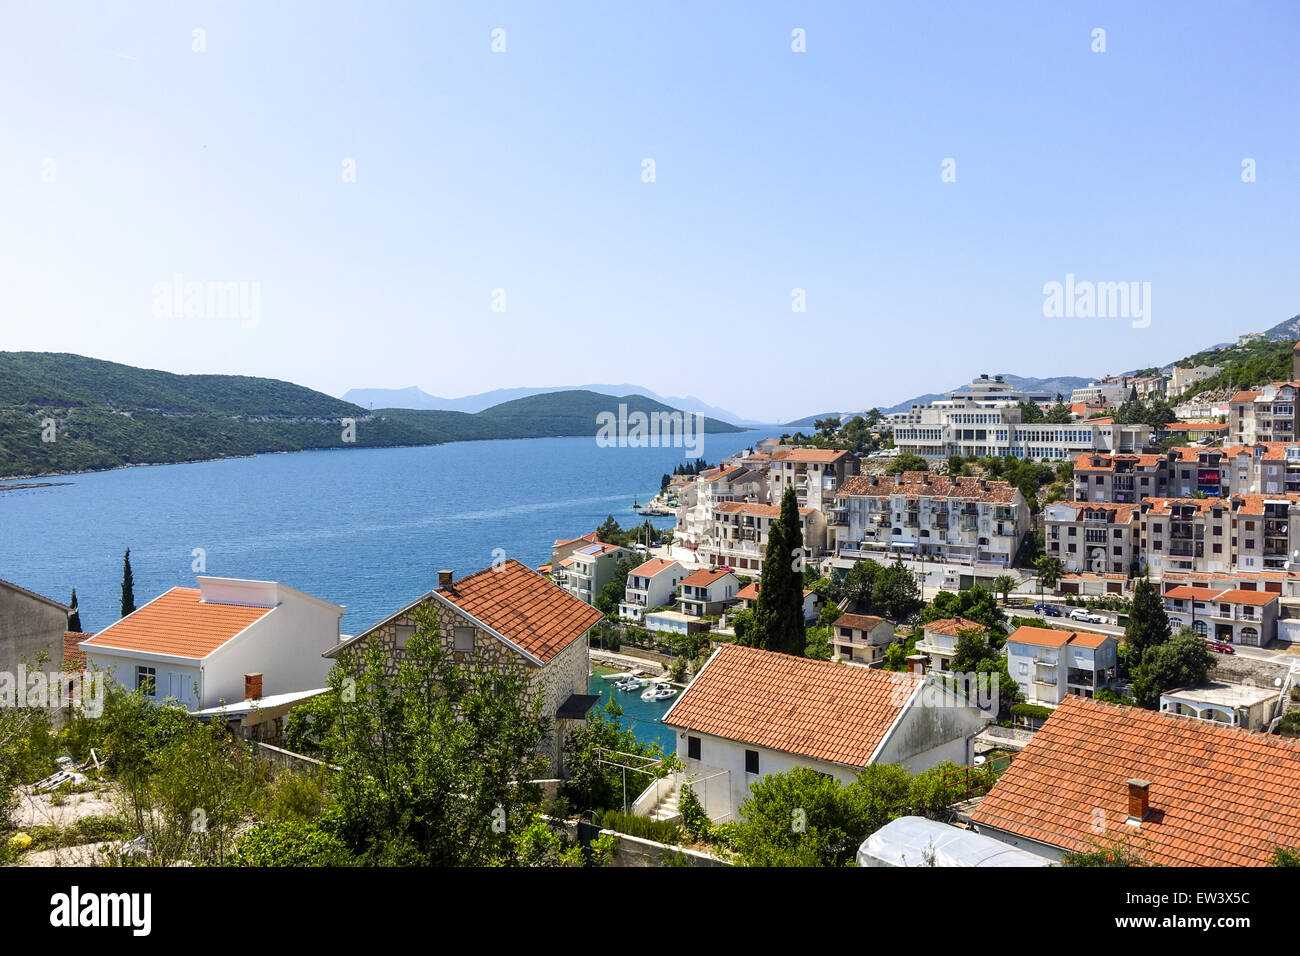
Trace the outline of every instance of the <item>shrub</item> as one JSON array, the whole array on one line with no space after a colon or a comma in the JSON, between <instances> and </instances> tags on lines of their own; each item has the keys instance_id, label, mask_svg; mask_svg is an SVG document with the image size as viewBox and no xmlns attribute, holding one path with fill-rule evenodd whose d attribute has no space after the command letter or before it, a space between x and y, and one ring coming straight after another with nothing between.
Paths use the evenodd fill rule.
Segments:
<instances>
[{"instance_id":1,"label":"shrub","mask_svg":"<svg viewBox=\"0 0 1300 956\"><path fill-rule=\"evenodd\" d=\"M631 814L625 814L619 811L607 810L601 817L601 826L607 829L665 844L674 845L680 842L682 830L681 825L667 821L656 820Z\"/></svg>"},{"instance_id":2,"label":"shrub","mask_svg":"<svg viewBox=\"0 0 1300 956\"><path fill-rule=\"evenodd\" d=\"M355 865L355 861L348 849L336 835L315 823L301 822L264 822L253 827L239 838L230 861L231 865L260 867L343 866Z\"/></svg>"},{"instance_id":3,"label":"shrub","mask_svg":"<svg viewBox=\"0 0 1300 956\"><path fill-rule=\"evenodd\" d=\"M1014 717L1023 719L1040 721L1045 720L1052 714L1052 709L1044 706L1022 703L1013 705L1010 709L1011 713Z\"/></svg>"},{"instance_id":4,"label":"shrub","mask_svg":"<svg viewBox=\"0 0 1300 956\"><path fill-rule=\"evenodd\" d=\"M698 841L708 839L712 829L712 822L705 811L698 797L690 785L686 784L682 787L679 800L679 807L682 817L684 830L693 838Z\"/></svg>"}]
</instances>

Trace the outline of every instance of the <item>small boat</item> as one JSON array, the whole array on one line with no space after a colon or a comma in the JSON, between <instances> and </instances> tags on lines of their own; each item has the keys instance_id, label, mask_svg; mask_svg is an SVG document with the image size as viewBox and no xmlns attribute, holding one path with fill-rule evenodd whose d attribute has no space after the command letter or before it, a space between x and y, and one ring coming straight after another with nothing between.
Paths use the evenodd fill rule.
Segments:
<instances>
[{"instance_id":1,"label":"small boat","mask_svg":"<svg viewBox=\"0 0 1300 956\"><path fill-rule=\"evenodd\" d=\"M641 696L642 701L666 700L676 695L679 692L669 684L665 683L660 683L645 691Z\"/></svg>"},{"instance_id":2,"label":"small boat","mask_svg":"<svg viewBox=\"0 0 1300 956\"><path fill-rule=\"evenodd\" d=\"M639 689L642 685L642 680L634 676L618 682L613 686L622 691L633 691Z\"/></svg>"},{"instance_id":3,"label":"small boat","mask_svg":"<svg viewBox=\"0 0 1300 956\"><path fill-rule=\"evenodd\" d=\"M632 677L636 676L636 672L628 671L629 672L615 673L600 675L606 680L620 682Z\"/></svg>"}]
</instances>

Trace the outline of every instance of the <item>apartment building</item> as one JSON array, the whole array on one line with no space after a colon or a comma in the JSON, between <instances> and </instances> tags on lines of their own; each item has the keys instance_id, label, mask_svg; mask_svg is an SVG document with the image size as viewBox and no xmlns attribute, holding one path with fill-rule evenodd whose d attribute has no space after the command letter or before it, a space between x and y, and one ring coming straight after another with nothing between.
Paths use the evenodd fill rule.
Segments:
<instances>
[{"instance_id":1,"label":"apartment building","mask_svg":"<svg viewBox=\"0 0 1300 956\"><path fill-rule=\"evenodd\" d=\"M922 637L915 646L916 652L929 656L929 671L942 673L951 671L951 663L956 653L956 645L959 638L964 632L974 631L982 635L987 632L987 628L982 624L960 617L954 617L932 621L922 626Z\"/></svg>"},{"instance_id":2,"label":"apartment building","mask_svg":"<svg viewBox=\"0 0 1300 956\"><path fill-rule=\"evenodd\" d=\"M571 595L588 604L593 604L595 598L614 577L620 561L636 559L635 551L620 546L597 542L581 547L552 567L552 580Z\"/></svg>"},{"instance_id":3,"label":"apartment building","mask_svg":"<svg viewBox=\"0 0 1300 956\"><path fill-rule=\"evenodd\" d=\"M897 554L916 555L947 563L1012 567L1030 523L1030 515L1022 494L1008 483L975 478L935 475L928 472L907 472L897 477L859 476L848 479L841 488L829 517L837 554L841 557L879 557Z\"/></svg>"},{"instance_id":4,"label":"apartment building","mask_svg":"<svg viewBox=\"0 0 1300 956\"><path fill-rule=\"evenodd\" d=\"M1233 590L1261 591L1289 599L1300 598L1300 572L1290 571L1243 571L1234 569L1223 572L1206 573L1166 572L1160 580L1160 587L1166 591L1178 586L1190 586L1202 588L1215 588L1220 591Z\"/></svg>"},{"instance_id":5,"label":"apartment building","mask_svg":"<svg viewBox=\"0 0 1300 956\"><path fill-rule=\"evenodd\" d=\"M678 607L681 614L696 618L721 614L734 599L740 587L739 580L732 572L719 569L700 569L682 580L679 588Z\"/></svg>"},{"instance_id":6,"label":"apartment building","mask_svg":"<svg viewBox=\"0 0 1300 956\"><path fill-rule=\"evenodd\" d=\"M1116 407L1136 396L1135 388L1126 380L1121 379L1108 382L1095 382L1087 386L1074 389L1069 398L1070 403L1089 403L1099 401L1110 407Z\"/></svg>"},{"instance_id":7,"label":"apartment building","mask_svg":"<svg viewBox=\"0 0 1300 956\"><path fill-rule=\"evenodd\" d=\"M713 526L707 542L700 545L700 555L708 558L712 563L745 571L761 572L772 524L780 515L780 506L748 502L723 502L713 507ZM802 526L804 557L810 561L824 553L828 546L827 520L821 511L801 506L798 510Z\"/></svg>"},{"instance_id":8,"label":"apartment building","mask_svg":"<svg viewBox=\"0 0 1300 956\"><path fill-rule=\"evenodd\" d=\"M834 659L848 662L870 664L883 660L887 649L895 640L895 626L893 622L878 616L854 614L842 614L834 623L832 640Z\"/></svg>"},{"instance_id":9,"label":"apartment building","mask_svg":"<svg viewBox=\"0 0 1300 956\"><path fill-rule=\"evenodd\" d=\"M1006 650L1009 674L1018 684L1028 703L1051 707L1059 705L1069 693L1092 698L1098 690L1105 689L1116 674L1118 639L1110 635L1026 626L1021 626L1007 637Z\"/></svg>"},{"instance_id":10,"label":"apartment building","mask_svg":"<svg viewBox=\"0 0 1300 956\"><path fill-rule=\"evenodd\" d=\"M685 567L675 561L661 558L652 558L629 572L623 601L619 605L619 617L640 621L649 608L672 606L676 598L678 586L688 573Z\"/></svg>"},{"instance_id":11,"label":"apartment building","mask_svg":"<svg viewBox=\"0 0 1300 956\"><path fill-rule=\"evenodd\" d=\"M1235 505L1235 519L1232 544L1235 568L1245 571L1268 570L1283 570L1300 561L1300 495L1290 494L1271 496L1247 494L1230 499Z\"/></svg>"},{"instance_id":12,"label":"apartment building","mask_svg":"<svg viewBox=\"0 0 1300 956\"><path fill-rule=\"evenodd\" d=\"M1164 375L1157 374L1152 376L1144 376L1133 378L1130 382L1138 399L1144 401L1157 397L1164 398L1168 381Z\"/></svg>"},{"instance_id":13,"label":"apartment building","mask_svg":"<svg viewBox=\"0 0 1300 956\"><path fill-rule=\"evenodd\" d=\"M1140 453L1147 451L1152 441L1152 429L1147 425L1120 425L1109 419L1092 419L1061 424L1025 423L1020 405L1015 402L982 402L965 399L951 399L914 407L916 424L894 426L894 442L900 453L910 453L929 458L946 458L952 455L997 456L1036 459L1067 460L1087 451Z\"/></svg>"},{"instance_id":14,"label":"apartment building","mask_svg":"<svg viewBox=\"0 0 1300 956\"><path fill-rule=\"evenodd\" d=\"M1167 456L1156 454L1113 454L1089 453L1076 456L1074 460L1074 496L1076 501L1105 502L1133 504L1147 497L1164 497L1167 493Z\"/></svg>"},{"instance_id":15,"label":"apartment building","mask_svg":"<svg viewBox=\"0 0 1300 956\"><path fill-rule=\"evenodd\" d=\"M1238 444L1253 444L1259 442L1291 442L1297 439L1297 392L1300 382L1270 383L1256 390L1242 390L1231 396L1229 417L1230 439Z\"/></svg>"},{"instance_id":16,"label":"apartment building","mask_svg":"<svg viewBox=\"0 0 1300 956\"><path fill-rule=\"evenodd\" d=\"M1222 368L1217 366L1198 366L1186 368L1174 367L1171 371L1166 392L1169 399L1177 397L1199 382L1218 374Z\"/></svg>"},{"instance_id":17,"label":"apartment building","mask_svg":"<svg viewBox=\"0 0 1300 956\"><path fill-rule=\"evenodd\" d=\"M1166 612L1174 628L1190 627L1203 637L1213 641L1261 647L1276 638L1279 600L1277 594L1261 591L1178 586L1161 593Z\"/></svg>"},{"instance_id":18,"label":"apartment building","mask_svg":"<svg viewBox=\"0 0 1300 956\"><path fill-rule=\"evenodd\" d=\"M1233 514L1231 502L1220 499L1157 498L1141 502L1141 560L1147 573L1157 578L1167 571L1188 572L1225 571L1232 567Z\"/></svg>"},{"instance_id":19,"label":"apartment building","mask_svg":"<svg viewBox=\"0 0 1300 956\"><path fill-rule=\"evenodd\" d=\"M1222 484L1225 493L1230 495L1255 493L1264 494L1300 493L1300 445L1284 443L1262 443L1248 446L1232 446L1224 449Z\"/></svg>"},{"instance_id":20,"label":"apartment building","mask_svg":"<svg viewBox=\"0 0 1300 956\"><path fill-rule=\"evenodd\" d=\"M846 478L858 473L858 461L850 452L837 450L808 448L782 448L772 452L772 461L768 473L771 503L779 503L787 487L794 487L799 506L825 511L831 507L835 493Z\"/></svg>"},{"instance_id":21,"label":"apartment building","mask_svg":"<svg viewBox=\"0 0 1300 956\"><path fill-rule=\"evenodd\" d=\"M1175 447L1169 450L1165 459L1166 479L1166 496L1171 497L1189 497L1201 494L1211 497L1222 496L1225 477L1225 456L1222 448Z\"/></svg>"},{"instance_id":22,"label":"apartment building","mask_svg":"<svg viewBox=\"0 0 1300 956\"><path fill-rule=\"evenodd\" d=\"M1049 556L1060 560L1067 573L1087 571L1099 574L1116 573L1128 575L1136 565L1140 552L1140 529L1138 505L1100 502L1055 502L1044 507L1045 550Z\"/></svg>"}]
</instances>

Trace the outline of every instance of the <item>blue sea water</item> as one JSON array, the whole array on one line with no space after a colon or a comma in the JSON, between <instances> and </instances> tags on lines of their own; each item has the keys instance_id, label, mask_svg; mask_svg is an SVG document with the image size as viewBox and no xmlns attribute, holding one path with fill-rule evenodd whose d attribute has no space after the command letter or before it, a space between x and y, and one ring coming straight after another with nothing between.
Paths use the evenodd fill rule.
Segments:
<instances>
[{"instance_id":1,"label":"blue sea water","mask_svg":"<svg viewBox=\"0 0 1300 956\"><path fill-rule=\"evenodd\" d=\"M676 699L675 697L664 701L644 701L640 699L641 690L623 692L613 687L613 683L594 673L589 682L589 694L600 694L601 699L596 706L603 708L610 699L615 700L622 710L621 725L632 731L638 740L644 743L657 742L666 754L677 752L675 732L659 722Z\"/></svg>"},{"instance_id":2,"label":"blue sea water","mask_svg":"<svg viewBox=\"0 0 1300 956\"><path fill-rule=\"evenodd\" d=\"M189 464L141 467L54 479L67 485L0 491L0 577L65 603L76 587L84 631L98 631L118 619L123 552L130 547L137 605L174 586L195 586L196 550L201 550L208 575L275 580L348 607L341 629L346 634L361 631L434 587L439 568L451 568L459 576L492 564L495 548L534 567L549 560L552 541L590 532L610 513L625 527L643 520L631 508L634 496L644 503L658 490L660 477L684 459L681 448L600 448L592 437L454 443L431 447L318 451ZM702 454L711 462L753 444L761 433L705 434ZM672 518L660 518L656 526L671 526Z\"/></svg>"}]
</instances>

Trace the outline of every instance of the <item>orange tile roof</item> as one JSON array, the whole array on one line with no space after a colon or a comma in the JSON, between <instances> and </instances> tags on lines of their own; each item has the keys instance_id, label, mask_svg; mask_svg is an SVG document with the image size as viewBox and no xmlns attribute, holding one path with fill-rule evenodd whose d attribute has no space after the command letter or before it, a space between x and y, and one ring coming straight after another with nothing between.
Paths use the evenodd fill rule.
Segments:
<instances>
[{"instance_id":1,"label":"orange tile roof","mask_svg":"<svg viewBox=\"0 0 1300 956\"><path fill-rule=\"evenodd\" d=\"M680 584L695 587L708 587L726 575L732 572L719 569L708 568L698 570L682 580Z\"/></svg>"},{"instance_id":2,"label":"orange tile roof","mask_svg":"<svg viewBox=\"0 0 1300 956\"><path fill-rule=\"evenodd\" d=\"M1221 593L1215 600L1220 602L1258 606L1264 606L1278 600L1278 595L1272 592L1232 589Z\"/></svg>"},{"instance_id":3,"label":"orange tile roof","mask_svg":"<svg viewBox=\"0 0 1300 956\"><path fill-rule=\"evenodd\" d=\"M982 632L986 630L985 626L976 622L958 616L949 618L939 619L922 625L923 630L947 636L958 636L960 631L973 629Z\"/></svg>"},{"instance_id":4,"label":"orange tile roof","mask_svg":"<svg viewBox=\"0 0 1300 956\"><path fill-rule=\"evenodd\" d=\"M834 463L848 456L849 452L842 450L808 448L800 447L787 450L779 455L781 460L810 463Z\"/></svg>"},{"instance_id":5,"label":"orange tile roof","mask_svg":"<svg viewBox=\"0 0 1300 956\"><path fill-rule=\"evenodd\" d=\"M572 539L558 539L554 542L553 547L558 547L582 541L594 543L598 542L598 532L594 531L585 535Z\"/></svg>"},{"instance_id":6,"label":"orange tile roof","mask_svg":"<svg viewBox=\"0 0 1300 956\"><path fill-rule=\"evenodd\" d=\"M1007 642L1030 644L1037 646L1058 648L1071 642L1071 638L1075 637L1075 632L1062 630L1057 630L1026 625L1019 627L1007 637Z\"/></svg>"},{"instance_id":7,"label":"orange tile roof","mask_svg":"<svg viewBox=\"0 0 1300 956\"><path fill-rule=\"evenodd\" d=\"M513 558L503 564L478 571L433 592L445 599L466 614L481 622L527 653L545 663L588 631L604 615Z\"/></svg>"},{"instance_id":8,"label":"orange tile roof","mask_svg":"<svg viewBox=\"0 0 1300 956\"><path fill-rule=\"evenodd\" d=\"M1214 587L1204 588L1182 585L1171 589L1163 593L1162 597L1178 600L1189 600L1206 602L1214 600L1225 591Z\"/></svg>"},{"instance_id":9,"label":"orange tile roof","mask_svg":"<svg viewBox=\"0 0 1300 956\"><path fill-rule=\"evenodd\" d=\"M202 602L200 589L175 587L84 642L89 649L114 648L201 660L270 612L273 608Z\"/></svg>"},{"instance_id":10,"label":"orange tile roof","mask_svg":"<svg viewBox=\"0 0 1300 956\"><path fill-rule=\"evenodd\" d=\"M1019 492L1007 482L967 477L934 475L928 472L905 472L896 477L853 476L846 479L835 494L836 498L855 496L880 498L898 494L914 497L957 498L1009 504L1014 501Z\"/></svg>"},{"instance_id":11,"label":"orange tile roof","mask_svg":"<svg viewBox=\"0 0 1300 956\"><path fill-rule=\"evenodd\" d=\"M743 514L772 518L780 517L780 506L763 504L755 502L736 502L732 501L719 503L714 506L716 512ZM799 515L807 515L812 513L813 509L805 507L797 508Z\"/></svg>"},{"instance_id":12,"label":"orange tile roof","mask_svg":"<svg viewBox=\"0 0 1300 956\"><path fill-rule=\"evenodd\" d=\"M76 668L83 668L85 664L85 653L78 646L81 642L91 638L94 634L79 632L65 631L63 646L63 666L65 670Z\"/></svg>"},{"instance_id":13,"label":"orange tile roof","mask_svg":"<svg viewBox=\"0 0 1300 956\"><path fill-rule=\"evenodd\" d=\"M908 674L814 660L724 643L661 721L666 725L814 759L860 768L866 766L900 713L908 694L900 693L900 684L916 684L920 679Z\"/></svg>"},{"instance_id":14,"label":"orange tile roof","mask_svg":"<svg viewBox=\"0 0 1300 956\"><path fill-rule=\"evenodd\" d=\"M652 577L657 574L676 563L674 560L661 558L652 558L639 566L631 570L630 574L642 577Z\"/></svg>"},{"instance_id":15,"label":"orange tile roof","mask_svg":"<svg viewBox=\"0 0 1300 956\"><path fill-rule=\"evenodd\" d=\"M1099 837L1124 835L1142 859L1165 866L1265 866L1275 847L1300 847L1300 802L1293 799L1300 774L1300 741L1226 727L1212 722L1069 696L1053 713L971 816L977 826L992 827L1071 851L1093 850ZM1127 825L1128 778L1150 780L1148 817L1138 826ZM1095 834L1094 825L1104 818L1107 834Z\"/></svg>"}]
</instances>

